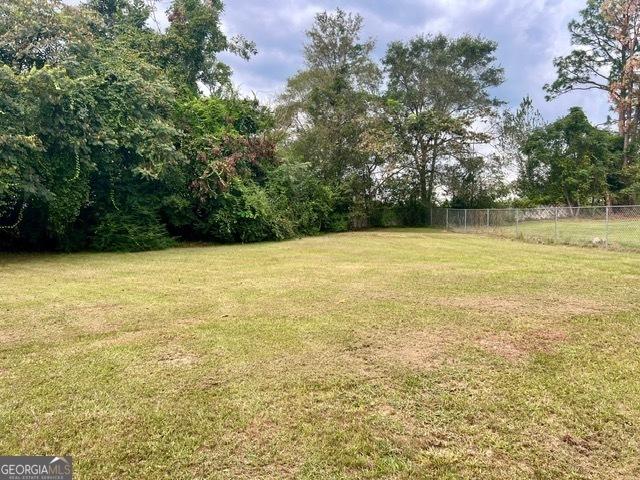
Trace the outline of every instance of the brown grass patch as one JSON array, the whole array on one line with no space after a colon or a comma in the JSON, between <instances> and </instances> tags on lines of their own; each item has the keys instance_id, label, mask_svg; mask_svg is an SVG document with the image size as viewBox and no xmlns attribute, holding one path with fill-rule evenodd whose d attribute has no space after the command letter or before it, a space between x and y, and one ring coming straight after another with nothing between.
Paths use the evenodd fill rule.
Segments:
<instances>
[{"instance_id":1,"label":"brown grass patch","mask_svg":"<svg viewBox=\"0 0 640 480\"><path fill-rule=\"evenodd\" d=\"M190 366L195 364L199 362L200 357L192 353L177 350L175 351L165 352L160 355L157 359L158 363L162 365L175 367L179 367Z\"/></svg>"},{"instance_id":2,"label":"brown grass patch","mask_svg":"<svg viewBox=\"0 0 640 480\"><path fill-rule=\"evenodd\" d=\"M590 455L597 447L597 443L589 439L575 437L569 434L566 434L561 437L561 441L566 444L572 447L580 454L586 456Z\"/></svg>"},{"instance_id":3,"label":"brown grass patch","mask_svg":"<svg viewBox=\"0 0 640 480\"><path fill-rule=\"evenodd\" d=\"M132 314L122 305L113 303L97 302L99 303L71 305L65 304L57 305L56 308L60 316L65 318L65 323L77 333L93 335L99 335L113 333L117 332L119 327L118 316L125 312L129 315Z\"/></svg>"},{"instance_id":4,"label":"brown grass patch","mask_svg":"<svg viewBox=\"0 0 640 480\"><path fill-rule=\"evenodd\" d=\"M100 338L91 344L97 348L102 348L114 346L123 346L138 343L149 342L149 330L122 331L121 332L115 331L104 332L110 335L106 338Z\"/></svg>"},{"instance_id":5,"label":"brown grass patch","mask_svg":"<svg viewBox=\"0 0 640 480\"><path fill-rule=\"evenodd\" d=\"M397 334L390 334L386 335L382 333L375 337L369 337L362 343L361 347L355 350L354 355L370 364L382 361L383 363L407 366L420 369L437 367L446 361L447 353L451 347L459 342L459 334L448 330L424 330L404 331Z\"/></svg>"},{"instance_id":6,"label":"brown grass patch","mask_svg":"<svg viewBox=\"0 0 640 480\"><path fill-rule=\"evenodd\" d=\"M505 297L484 295L482 296L445 298L436 300L436 304L443 307L449 307L497 316L524 316L551 317L555 318L562 317L570 317L595 314L612 311L615 307L607 303L585 298L571 297L540 298L532 297Z\"/></svg>"},{"instance_id":7,"label":"brown grass patch","mask_svg":"<svg viewBox=\"0 0 640 480\"><path fill-rule=\"evenodd\" d=\"M478 344L485 350L489 352L511 361L521 360L523 358L527 356L527 351L516 341L512 337L509 333L504 332L495 334L479 339Z\"/></svg>"},{"instance_id":8,"label":"brown grass patch","mask_svg":"<svg viewBox=\"0 0 640 480\"><path fill-rule=\"evenodd\" d=\"M25 331L18 332L11 330L7 329L3 329L2 334L0 337L0 345L10 347L11 345L21 343L25 341L30 337Z\"/></svg>"},{"instance_id":9,"label":"brown grass patch","mask_svg":"<svg viewBox=\"0 0 640 480\"><path fill-rule=\"evenodd\" d=\"M501 332L482 337L477 340L477 344L487 351L511 361L516 361L525 359L536 353L552 353L558 345L566 341L568 337L564 331L547 328L534 330L519 335L514 333Z\"/></svg>"}]
</instances>

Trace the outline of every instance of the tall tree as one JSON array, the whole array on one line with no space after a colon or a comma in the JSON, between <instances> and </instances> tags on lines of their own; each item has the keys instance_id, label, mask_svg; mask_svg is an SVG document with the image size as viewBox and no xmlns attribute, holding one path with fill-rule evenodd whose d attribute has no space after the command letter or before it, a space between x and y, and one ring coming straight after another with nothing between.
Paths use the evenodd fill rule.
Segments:
<instances>
[{"instance_id":1,"label":"tall tree","mask_svg":"<svg viewBox=\"0 0 640 480\"><path fill-rule=\"evenodd\" d=\"M281 119L292 134L291 150L293 155L311 163L329 184L345 187L345 197L368 203L371 179L369 163L372 157L360 148L362 135L367 131L367 118L374 105L381 77L379 69L371 57L374 47L373 40L361 38L363 22L362 16L339 10L332 13L324 12L317 15L313 26L307 33L307 42L304 49L305 68L289 79L286 90L280 99L279 111Z\"/></svg>"},{"instance_id":2,"label":"tall tree","mask_svg":"<svg viewBox=\"0 0 640 480\"><path fill-rule=\"evenodd\" d=\"M218 59L218 53L225 51L235 53L247 60L257 52L255 44L240 35L230 38L223 32L221 25L221 16L224 3L220 0L173 0L168 11L169 26L161 39L161 47L160 64L171 73L175 83L186 86L193 92L198 92L200 84L213 93L225 90L229 85L231 73L229 67Z\"/></svg>"},{"instance_id":3,"label":"tall tree","mask_svg":"<svg viewBox=\"0 0 640 480\"><path fill-rule=\"evenodd\" d=\"M640 132L640 81L638 64L640 60L640 5L637 0L588 0L587 7L580 12L580 18L569 23L571 42L576 48L567 56L556 58L554 62L558 75L557 79L551 84L545 86L549 99L571 91L582 90L599 90L607 92L617 115L618 130L624 139L625 163L629 160L629 152L632 145L638 139Z\"/></svg>"},{"instance_id":4,"label":"tall tree","mask_svg":"<svg viewBox=\"0 0 640 480\"><path fill-rule=\"evenodd\" d=\"M454 208L491 208L496 205L496 201L507 196L509 189L504 177L504 171L500 158L493 156L482 156L470 152L467 156L461 155L455 163L446 166L443 173L443 188L450 199L450 206Z\"/></svg>"},{"instance_id":5,"label":"tall tree","mask_svg":"<svg viewBox=\"0 0 640 480\"><path fill-rule=\"evenodd\" d=\"M433 37L418 36L406 43L394 42L390 45L383 61L388 77L388 96L391 116L402 151L407 160L407 168L415 177L426 219L426 211L433 203L437 180L446 160L462 155L467 156L469 144L487 142L488 136L476 128L478 121L494 114L499 103L490 93L490 89L503 83L503 70L495 64L496 43L478 37L466 36L454 39L441 35Z\"/></svg>"},{"instance_id":6,"label":"tall tree","mask_svg":"<svg viewBox=\"0 0 640 480\"><path fill-rule=\"evenodd\" d=\"M522 196L525 191L530 191L530 185L535 184L535 179L528 177L527 163L528 159L525 150L526 143L534 132L546 125L541 113L535 107L530 97L525 97L515 111L507 109L503 112L497 126L497 149L507 169L517 176L514 186L515 193Z\"/></svg>"},{"instance_id":7,"label":"tall tree","mask_svg":"<svg viewBox=\"0 0 640 480\"><path fill-rule=\"evenodd\" d=\"M616 164L619 150L617 144L619 137L605 130L601 130L591 125L582 109L573 107L567 116L535 132L529 137L524 150L527 156L526 173L531 180L526 186L525 193L528 198L539 203L554 204L563 203L570 207L608 203L611 192L609 183L612 173L616 171Z\"/></svg>"},{"instance_id":8,"label":"tall tree","mask_svg":"<svg viewBox=\"0 0 640 480\"><path fill-rule=\"evenodd\" d=\"M209 93L219 93L230 91L231 69L218 58L221 52L231 52L247 60L257 53L255 44L241 35L230 37L222 30L221 17L224 6L222 0L172 0L167 11L168 25L165 30L155 30L150 27L155 9L155 0L88 0L84 5L86 9L97 12L101 18L103 27L99 33L111 41L120 41L139 53L145 60L165 70L179 92L192 96L204 88Z\"/></svg>"}]
</instances>

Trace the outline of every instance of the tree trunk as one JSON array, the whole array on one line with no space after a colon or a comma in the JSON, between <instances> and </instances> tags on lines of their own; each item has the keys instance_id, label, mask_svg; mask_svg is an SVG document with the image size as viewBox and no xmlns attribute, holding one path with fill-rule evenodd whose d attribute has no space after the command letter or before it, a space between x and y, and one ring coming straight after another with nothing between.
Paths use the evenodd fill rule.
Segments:
<instances>
[{"instance_id":1,"label":"tree trunk","mask_svg":"<svg viewBox=\"0 0 640 480\"><path fill-rule=\"evenodd\" d=\"M628 48L623 42L621 54L621 66L620 91L618 101L619 127L619 131L623 138L623 166L627 165L629 161L630 139L630 127L629 123L631 122L630 107L631 104L628 97L632 94L629 75L627 71L627 62L629 61L630 53ZM624 28L623 38L626 38L627 29Z\"/></svg>"},{"instance_id":2,"label":"tree trunk","mask_svg":"<svg viewBox=\"0 0 640 480\"><path fill-rule=\"evenodd\" d=\"M435 175L437 156L438 155L437 142L433 148L431 160L430 164L429 177L427 191L427 203L425 208L431 208L433 204L433 196L435 180Z\"/></svg>"},{"instance_id":3,"label":"tree trunk","mask_svg":"<svg viewBox=\"0 0 640 480\"><path fill-rule=\"evenodd\" d=\"M422 208L421 217L421 221L425 226L427 223L427 218L426 213L429 206L427 180L426 169L426 165L423 161L419 167L420 198Z\"/></svg>"},{"instance_id":4,"label":"tree trunk","mask_svg":"<svg viewBox=\"0 0 640 480\"><path fill-rule=\"evenodd\" d=\"M565 198L566 203L569 208L570 212L572 216L574 215L572 202L571 201L569 193L565 184L562 185L563 194Z\"/></svg>"}]
</instances>

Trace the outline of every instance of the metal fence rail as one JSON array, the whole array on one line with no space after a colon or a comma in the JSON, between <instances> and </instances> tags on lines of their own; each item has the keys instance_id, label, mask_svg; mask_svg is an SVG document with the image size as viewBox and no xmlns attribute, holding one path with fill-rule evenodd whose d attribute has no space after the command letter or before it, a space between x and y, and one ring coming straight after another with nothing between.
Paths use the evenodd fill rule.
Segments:
<instances>
[{"instance_id":1,"label":"metal fence rail","mask_svg":"<svg viewBox=\"0 0 640 480\"><path fill-rule=\"evenodd\" d=\"M524 240L551 243L583 245L640 251L640 206L599 206L597 207L544 207L528 209L456 209L434 208L431 213L432 225L458 232L480 233L519 238Z\"/></svg>"}]
</instances>

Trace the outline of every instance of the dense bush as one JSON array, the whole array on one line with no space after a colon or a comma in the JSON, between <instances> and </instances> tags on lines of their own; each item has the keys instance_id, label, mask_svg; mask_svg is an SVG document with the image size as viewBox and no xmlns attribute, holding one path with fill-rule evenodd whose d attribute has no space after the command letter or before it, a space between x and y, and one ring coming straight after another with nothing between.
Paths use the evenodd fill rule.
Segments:
<instances>
[{"instance_id":1,"label":"dense bush","mask_svg":"<svg viewBox=\"0 0 640 480\"><path fill-rule=\"evenodd\" d=\"M330 227L332 193L319 182L308 165L281 165L272 133L274 125L273 114L254 100L245 100L228 93L228 68L219 62L210 63L217 51L230 48L244 56L252 52L251 44L240 39L231 46L218 27L221 4L177 1L172 3L169 29L161 34L146 27L149 11L142 3L90 1L86 6L68 7L55 0L9 0L0 7L0 248L73 250L84 249L128 251L165 248L178 239L229 242L252 242L317 233ZM219 94L205 97L198 94L199 81ZM41 32L36 39L31 33L36 27Z\"/></svg>"},{"instance_id":2,"label":"dense bush","mask_svg":"<svg viewBox=\"0 0 640 480\"><path fill-rule=\"evenodd\" d=\"M134 212L111 212L102 217L91 240L91 248L100 251L141 251L153 249L163 249L171 246L176 243L169 235L166 228L151 210L142 209Z\"/></svg>"},{"instance_id":3,"label":"dense bush","mask_svg":"<svg viewBox=\"0 0 640 480\"><path fill-rule=\"evenodd\" d=\"M274 204L264 189L252 183L245 183L240 180L234 180L231 187L218 197L212 215L202 221L201 227L204 238L226 242L241 242L245 243L269 240L280 240L292 237L295 232L289 219L276 209Z\"/></svg>"},{"instance_id":4,"label":"dense bush","mask_svg":"<svg viewBox=\"0 0 640 480\"><path fill-rule=\"evenodd\" d=\"M286 163L271 171L267 187L267 193L274 203L276 210L286 218L291 227L291 231L298 235L314 235L324 231L332 229L331 215L333 210L333 194L329 187L320 181L309 164L294 164Z\"/></svg>"}]
</instances>

